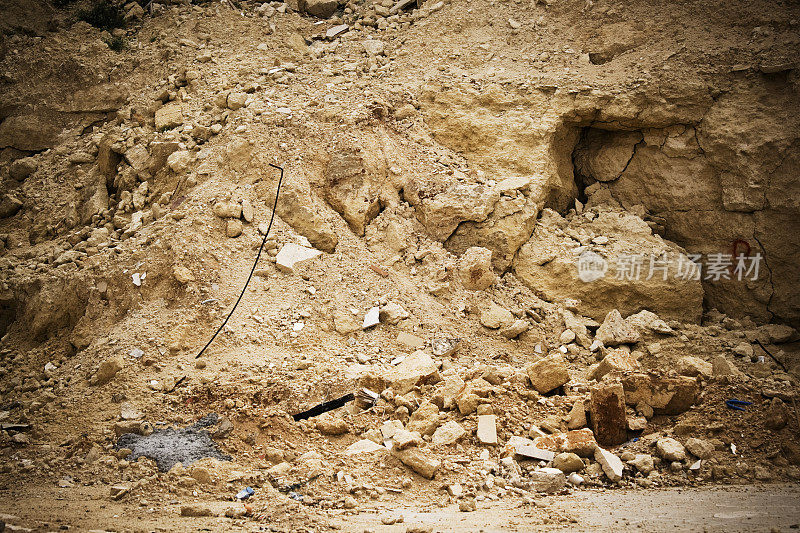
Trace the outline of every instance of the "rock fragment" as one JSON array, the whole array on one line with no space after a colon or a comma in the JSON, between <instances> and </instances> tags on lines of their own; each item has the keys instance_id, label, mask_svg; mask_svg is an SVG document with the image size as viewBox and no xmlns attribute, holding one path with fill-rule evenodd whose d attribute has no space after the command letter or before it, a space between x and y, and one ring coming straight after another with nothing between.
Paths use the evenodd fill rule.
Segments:
<instances>
[{"instance_id":1,"label":"rock fragment","mask_svg":"<svg viewBox=\"0 0 800 533\"><path fill-rule=\"evenodd\" d=\"M587 377L590 379L598 380L602 379L604 375L614 372L629 372L637 370L641 367L638 362L627 347L622 347L609 350L605 357L595 366L590 371Z\"/></svg>"},{"instance_id":2,"label":"rock fragment","mask_svg":"<svg viewBox=\"0 0 800 533\"><path fill-rule=\"evenodd\" d=\"M450 445L456 442L466 434L466 430L457 422L451 420L436 429L432 437L431 441L434 446L443 446Z\"/></svg>"},{"instance_id":3,"label":"rock fragment","mask_svg":"<svg viewBox=\"0 0 800 533\"><path fill-rule=\"evenodd\" d=\"M687 439L685 447L691 454L700 459L709 459L713 456L714 450L714 446L710 441L698 438L692 437Z\"/></svg>"},{"instance_id":4,"label":"rock fragment","mask_svg":"<svg viewBox=\"0 0 800 533\"><path fill-rule=\"evenodd\" d=\"M570 379L565 359L559 354L555 354L539 359L525 368L534 389L542 394L547 393L567 383Z\"/></svg>"},{"instance_id":5,"label":"rock fragment","mask_svg":"<svg viewBox=\"0 0 800 533\"><path fill-rule=\"evenodd\" d=\"M678 359L675 369L679 374L691 377L702 376L707 378L712 376L713 372L713 365L699 358L690 356L684 356Z\"/></svg>"},{"instance_id":6,"label":"rock fragment","mask_svg":"<svg viewBox=\"0 0 800 533\"><path fill-rule=\"evenodd\" d=\"M606 346L616 346L622 344L630 344L638 342L640 338L639 332L631 325L622 319L620 312L616 308L607 314L605 320L597 331L596 338Z\"/></svg>"},{"instance_id":7,"label":"rock fragment","mask_svg":"<svg viewBox=\"0 0 800 533\"><path fill-rule=\"evenodd\" d=\"M592 455L597 445L593 432L587 428L569 431L565 433L559 433L538 437L533 440L533 443L536 447L553 451L574 453L582 457L588 457Z\"/></svg>"},{"instance_id":8,"label":"rock fragment","mask_svg":"<svg viewBox=\"0 0 800 533\"><path fill-rule=\"evenodd\" d=\"M331 436L337 436L349 432L349 425L342 419L335 416L323 416L318 417L315 423L316 428L321 434Z\"/></svg>"},{"instance_id":9,"label":"rock fragment","mask_svg":"<svg viewBox=\"0 0 800 533\"><path fill-rule=\"evenodd\" d=\"M305 0L304 5L304 11L310 15L321 18L328 18L332 16L338 7L338 0Z\"/></svg>"},{"instance_id":10,"label":"rock fragment","mask_svg":"<svg viewBox=\"0 0 800 533\"><path fill-rule=\"evenodd\" d=\"M583 470L584 464L581 458L577 454L571 453L560 453L553 458L553 467L558 469L567 474Z\"/></svg>"},{"instance_id":11,"label":"rock fragment","mask_svg":"<svg viewBox=\"0 0 800 533\"><path fill-rule=\"evenodd\" d=\"M498 444L496 426L496 415L492 414L478 415L477 438L482 444L494 445Z\"/></svg>"},{"instance_id":12,"label":"rock fragment","mask_svg":"<svg viewBox=\"0 0 800 533\"><path fill-rule=\"evenodd\" d=\"M437 372L437 367L434 361L427 353L420 351L415 351L394 368L383 374L383 377L387 384L393 388L396 393L403 394L407 393L416 385L426 380Z\"/></svg>"},{"instance_id":13,"label":"rock fragment","mask_svg":"<svg viewBox=\"0 0 800 533\"><path fill-rule=\"evenodd\" d=\"M668 461L683 461L686 457L686 451L683 445L678 441L672 438L665 437L660 439L656 443L656 448L659 456Z\"/></svg>"},{"instance_id":14,"label":"rock fragment","mask_svg":"<svg viewBox=\"0 0 800 533\"><path fill-rule=\"evenodd\" d=\"M441 461L434 457L427 450L417 447L413 447L403 450L392 450L392 454L400 460L404 464L420 475L428 479L432 479L441 466Z\"/></svg>"},{"instance_id":15,"label":"rock fragment","mask_svg":"<svg viewBox=\"0 0 800 533\"><path fill-rule=\"evenodd\" d=\"M593 430L597 442L603 445L616 445L627 441L627 424L624 391L622 384L618 383L601 383L591 388L590 409Z\"/></svg>"},{"instance_id":16,"label":"rock fragment","mask_svg":"<svg viewBox=\"0 0 800 533\"><path fill-rule=\"evenodd\" d=\"M9 167L9 172L12 178L18 181L22 181L38 169L38 162L32 156L15 160Z\"/></svg>"},{"instance_id":17,"label":"rock fragment","mask_svg":"<svg viewBox=\"0 0 800 533\"><path fill-rule=\"evenodd\" d=\"M436 405L428 401L424 401L414 412L411 416L406 426L409 431L415 431L422 435L433 435L439 423L439 410Z\"/></svg>"},{"instance_id":18,"label":"rock fragment","mask_svg":"<svg viewBox=\"0 0 800 533\"><path fill-rule=\"evenodd\" d=\"M627 375L621 378L625 393L625 400L628 405L634 405L645 404L651 407L656 414L663 414L674 415L683 413L691 407L695 402L699 393L699 389L696 379L683 376L677 377L658 377L639 373Z\"/></svg>"},{"instance_id":19,"label":"rock fragment","mask_svg":"<svg viewBox=\"0 0 800 533\"><path fill-rule=\"evenodd\" d=\"M183 124L183 113L180 104L176 103L172 103L163 106L155 112L155 126L156 130L161 131L174 128L182 124Z\"/></svg>"},{"instance_id":20,"label":"rock fragment","mask_svg":"<svg viewBox=\"0 0 800 533\"><path fill-rule=\"evenodd\" d=\"M567 417L567 428L571 430L579 429L585 427L587 423L584 401L580 400L574 403Z\"/></svg>"},{"instance_id":21,"label":"rock fragment","mask_svg":"<svg viewBox=\"0 0 800 533\"><path fill-rule=\"evenodd\" d=\"M100 364L97 371L90 381L91 384L99 386L108 383L124 366L124 361L119 355L110 357Z\"/></svg>"},{"instance_id":22,"label":"rock fragment","mask_svg":"<svg viewBox=\"0 0 800 533\"><path fill-rule=\"evenodd\" d=\"M497 329L503 326L514 324L514 318L510 311L492 301L489 305L481 309L479 320L482 325L490 329Z\"/></svg>"},{"instance_id":23,"label":"rock fragment","mask_svg":"<svg viewBox=\"0 0 800 533\"><path fill-rule=\"evenodd\" d=\"M276 256L276 265L279 270L286 272L293 272L295 267L321 255L321 251L315 249L292 243L288 243L282 247Z\"/></svg>"},{"instance_id":24,"label":"rock fragment","mask_svg":"<svg viewBox=\"0 0 800 533\"><path fill-rule=\"evenodd\" d=\"M238 237L242 234L243 230L243 225L241 221L237 219L229 219L226 224L226 235L230 238L234 238Z\"/></svg>"},{"instance_id":25,"label":"rock fragment","mask_svg":"<svg viewBox=\"0 0 800 533\"><path fill-rule=\"evenodd\" d=\"M652 472L655 468L654 461L652 456L648 454L636 454L634 458L626 463L634 467L641 473L646 476Z\"/></svg>"},{"instance_id":26,"label":"rock fragment","mask_svg":"<svg viewBox=\"0 0 800 533\"><path fill-rule=\"evenodd\" d=\"M471 247L466 250L459 260L459 276L464 287L469 290L485 290L496 282L496 276L492 268L492 252L486 248L478 247Z\"/></svg>"},{"instance_id":27,"label":"rock fragment","mask_svg":"<svg viewBox=\"0 0 800 533\"><path fill-rule=\"evenodd\" d=\"M215 516L215 514L209 507L199 504L189 504L181 506L180 515L184 517L206 517Z\"/></svg>"}]
</instances>

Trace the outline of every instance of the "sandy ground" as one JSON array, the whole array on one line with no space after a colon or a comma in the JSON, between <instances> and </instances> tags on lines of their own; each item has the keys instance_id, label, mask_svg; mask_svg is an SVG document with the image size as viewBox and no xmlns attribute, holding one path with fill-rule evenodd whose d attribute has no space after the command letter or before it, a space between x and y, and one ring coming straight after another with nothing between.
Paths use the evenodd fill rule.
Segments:
<instances>
[{"instance_id":1,"label":"sandy ground","mask_svg":"<svg viewBox=\"0 0 800 533\"><path fill-rule=\"evenodd\" d=\"M579 491L566 496L553 496L538 501L537 506L524 506L506 501L479 504L477 512L461 513L455 505L426 512L420 511L418 506L391 508L385 506L355 515L346 515L341 511L332 511L328 521L321 517L319 524L343 531L403 532L416 526L429 526L434 531L470 532L529 531L534 527L538 530L603 531L760 531L796 529L800 523L800 487L796 484L775 484L760 486L709 487L700 489L667 489L652 491ZM35 487L27 486L18 491L11 491L0 496L0 510L9 525L44 531L64 528L81 531L92 529L150 531L267 531L275 524L219 518L181 518L177 504L154 509L142 504L137 508L126 502L110 502L98 487L79 487L42 492ZM554 523L540 517L544 509L573 518L569 523ZM381 518L403 516L403 523L384 525ZM63 520L64 515L72 517L68 522ZM227 504L220 501L220 511Z\"/></svg>"}]
</instances>

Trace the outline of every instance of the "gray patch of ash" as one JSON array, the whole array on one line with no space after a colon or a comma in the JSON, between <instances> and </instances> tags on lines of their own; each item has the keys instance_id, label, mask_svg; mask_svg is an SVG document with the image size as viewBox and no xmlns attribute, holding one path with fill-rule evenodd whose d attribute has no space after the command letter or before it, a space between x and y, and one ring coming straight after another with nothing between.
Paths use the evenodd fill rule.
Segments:
<instances>
[{"instance_id":1,"label":"gray patch of ash","mask_svg":"<svg viewBox=\"0 0 800 533\"><path fill-rule=\"evenodd\" d=\"M220 452L217 446L213 441L206 428L216 424L219 418L216 413L211 413L189 427L156 429L152 434L145 436L129 433L121 435L115 447L117 449L127 448L133 451L127 459L134 461L140 457L146 457L154 460L159 470L163 472L167 471L178 462L188 465L198 460L209 457L221 460L228 460L232 458Z\"/></svg>"}]
</instances>

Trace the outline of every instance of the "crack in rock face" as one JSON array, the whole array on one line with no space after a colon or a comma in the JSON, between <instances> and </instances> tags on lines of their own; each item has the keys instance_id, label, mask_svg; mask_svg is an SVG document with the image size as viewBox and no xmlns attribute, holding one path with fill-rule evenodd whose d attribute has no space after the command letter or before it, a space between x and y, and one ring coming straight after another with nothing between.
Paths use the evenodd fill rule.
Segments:
<instances>
[{"instance_id":1,"label":"crack in rock face","mask_svg":"<svg viewBox=\"0 0 800 533\"><path fill-rule=\"evenodd\" d=\"M145 436L129 433L121 435L115 447L117 450L126 448L132 451L128 458L134 461L140 457L147 457L155 461L159 470L165 472L169 470L177 463L187 465L204 458L214 458L219 460L230 461L231 457L220 452L216 444L211 438L206 428L216 424L220 417L215 413L210 413L188 428L174 428L156 429L152 434Z\"/></svg>"}]
</instances>

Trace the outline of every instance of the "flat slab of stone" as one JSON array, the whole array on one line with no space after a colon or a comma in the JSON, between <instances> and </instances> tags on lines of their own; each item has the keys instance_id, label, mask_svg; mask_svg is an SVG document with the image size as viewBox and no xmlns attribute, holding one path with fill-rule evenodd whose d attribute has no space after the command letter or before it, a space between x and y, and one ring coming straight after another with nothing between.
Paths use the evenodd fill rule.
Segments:
<instances>
[{"instance_id":1,"label":"flat slab of stone","mask_svg":"<svg viewBox=\"0 0 800 533\"><path fill-rule=\"evenodd\" d=\"M354 455L364 453L373 453L379 451L389 451L385 447L374 442L368 439L363 439L350 445L345 452L346 455Z\"/></svg>"},{"instance_id":2,"label":"flat slab of stone","mask_svg":"<svg viewBox=\"0 0 800 533\"><path fill-rule=\"evenodd\" d=\"M281 248L276 257L276 265L279 270L286 272L293 272L295 267L306 261L310 260L322 254L322 251L292 243L288 243Z\"/></svg>"},{"instance_id":3,"label":"flat slab of stone","mask_svg":"<svg viewBox=\"0 0 800 533\"><path fill-rule=\"evenodd\" d=\"M595 450L594 458L601 466L607 477L613 482L621 480L623 471L623 464L621 459L614 454L598 446Z\"/></svg>"},{"instance_id":4,"label":"flat slab of stone","mask_svg":"<svg viewBox=\"0 0 800 533\"><path fill-rule=\"evenodd\" d=\"M542 449L532 445L522 445L515 448L517 454L527 458L549 462L553 460L556 454L553 451Z\"/></svg>"},{"instance_id":5,"label":"flat slab of stone","mask_svg":"<svg viewBox=\"0 0 800 533\"><path fill-rule=\"evenodd\" d=\"M478 416L477 437L482 444L497 445L496 415L492 414Z\"/></svg>"}]
</instances>

